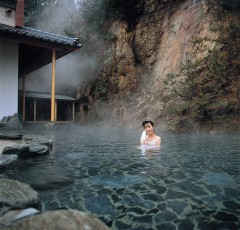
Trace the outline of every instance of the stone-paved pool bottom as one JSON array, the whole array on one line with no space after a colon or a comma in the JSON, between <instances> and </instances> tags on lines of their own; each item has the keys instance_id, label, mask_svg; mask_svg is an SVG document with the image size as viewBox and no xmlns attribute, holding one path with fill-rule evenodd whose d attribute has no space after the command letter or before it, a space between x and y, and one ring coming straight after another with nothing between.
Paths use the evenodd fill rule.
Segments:
<instances>
[{"instance_id":1,"label":"stone-paved pool bottom","mask_svg":"<svg viewBox=\"0 0 240 230\"><path fill-rule=\"evenodd\" d=\"M161 133L163 143L160 149L142 149L137 147L138 139L137 132L121 129L113 129L105 130L90 127L69 129L66 134L66 128L41 132L54 140L53 152L48 156L17 163L14 167L1 172L0 176L19 180L29 184L40 193L44 209L50 210L62 207L68 207L91 213L97 216L113 229L154 229L202 229L206 230L215 229L240 229L239 221L240 217L240 168L239 135L235 134L197 134L199 135Z\"/></svg>"}]
</instances>

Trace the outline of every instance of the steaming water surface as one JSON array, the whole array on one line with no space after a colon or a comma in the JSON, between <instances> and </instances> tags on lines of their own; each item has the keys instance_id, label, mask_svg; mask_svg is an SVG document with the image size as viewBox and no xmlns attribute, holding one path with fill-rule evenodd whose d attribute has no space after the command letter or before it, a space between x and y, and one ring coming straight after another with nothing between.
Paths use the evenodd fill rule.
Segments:
<instances>
[{"instance_id":1,"label":"steaming water surface","mask_svg":"<svg viewBox=\"0 0 240 230\"><path fill-rule=\"evenodd\" d=\"M163 141L161 148L142 148L138 146L141 130L134 130L119 128L104 129L99 127L74 127L65 125L53 130L26 130L22 132L42 134L54 140L54 147L52 152L49 156L33 159L19 161L15 166L2 172L0 176L19 180L29 184L40 193L43 204L43 209L48 210L56 209L60 207L68 207L91 213L98 217L113 229L213 229L239 229L240 207L240 140L239 134L183 134L157 133L162 137Z\"/></svg>"}]
</instances>

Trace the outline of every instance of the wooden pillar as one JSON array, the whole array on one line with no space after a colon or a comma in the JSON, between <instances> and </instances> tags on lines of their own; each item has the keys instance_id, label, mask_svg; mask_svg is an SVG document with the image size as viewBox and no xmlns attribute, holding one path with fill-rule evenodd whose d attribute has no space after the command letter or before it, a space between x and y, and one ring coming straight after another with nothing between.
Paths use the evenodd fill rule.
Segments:
<instances>
[{"instance_id":1,"label":"wooden pillar","mask_svg":"<svg viewBox=\"0 0 240 230\"><path fill-rule=\"evenodd\" d=\"M73 122L74 124L75 116L75 104L73 100L73 109L72 114Z\"/></svg>"},{"instance_id":2,"label":"wooden pillar","mask_svg":"<svg viewBox=\"0 0 240 230\"><path fill-rule=\"evenodd\" d=\"M35 123L37 119L36 118L37 113L36 104L36 98L34 98L34 121Z\"/></svg>"},{"instance_id":3,"label":"wooden pillar","mask_svg":"<svg viewBox=\"0 0 240 230\"><path fill-rule=\"evenodd\" d=\"M53 47L52 54L52 79L51 96L51 122L54 122L55 120L55 88L56 72L56 51Z\"/></svg>"},{"instance_id":4,"label":"wooden pillar","mask_svg":"<svg viewBox=\"0 0 240 230\"><path fill-rule=\"evenodd\" d=\"M22 93L22 115L23 117L22 118L24 123L25 120L26 106L25 91L25 73L23 74L23 78Z\"/></svg>"}]
</instances>

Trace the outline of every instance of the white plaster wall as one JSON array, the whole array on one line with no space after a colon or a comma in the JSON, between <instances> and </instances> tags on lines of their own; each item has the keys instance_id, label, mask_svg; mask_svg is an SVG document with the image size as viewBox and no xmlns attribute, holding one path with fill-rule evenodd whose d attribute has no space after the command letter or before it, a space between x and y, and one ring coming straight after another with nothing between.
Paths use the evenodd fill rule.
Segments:
<instances>
[{"instance_id":1,"label":"white plaster wall","mask_svg":"<svg viewBox=\"0 0 240 230\"><path fill-rule=\"evenodd\" d=\"M7 14L6 11L9 8L1 6L0 7L0 23L11 26L13 26L14 28L15 24L15 12L13 9L11 14Z\"/></svg>"},{"instance_id":2,"label":"white plaster wall","mask_svg":"<svg viewBox=\"0 0 240 230\"><path fill-rule=\"evenodd\" d=\"M16 43L5 40L0 39L0 120L5 116L12 115L18 112L18 43Z\"/></svg>"}]
</instances>

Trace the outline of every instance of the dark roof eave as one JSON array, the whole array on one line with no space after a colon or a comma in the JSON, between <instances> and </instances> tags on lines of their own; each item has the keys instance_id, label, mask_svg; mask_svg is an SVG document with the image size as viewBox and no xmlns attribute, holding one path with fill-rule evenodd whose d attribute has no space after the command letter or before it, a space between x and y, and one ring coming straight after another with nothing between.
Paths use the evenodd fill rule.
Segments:
<instances>
[{"instance_id":1,"label":"dark roof eave","mask_svg":"<svg viewBox=\"0 0 240 230\"><path fill-rule=\"evenodd\" d=\"M79 38L72 38L60 35L47 32L31 28L25 27L14 27L6 25L0 24L0 37L11 40L17 41L21 43L32 44L37 46L44 47L53 48L53 47L62 49L63 48L73 50L71 51L81 48L82 46L79 42Z\"/></svg>"},{"instance_id":2,"label":"dark roof eave","mask_svg":"<svg viewBox=\"0 0 240 230\"><path fill-rule=\"evenodd\" d=\"M16 9L17 0L0 0L0 5L2 5L6 7L8 7L14 10Z\"/></svg>"},{"instance_id":3,"label":"dark roof eave","mask_svg":"<svg viewBox=\"0 0 240 230\"><path fill-rule=\"evenodd\" d=\"M29 73L33 72L38 69L52 62L52 60L50 57L49 59L44 61L40 64L35 64L31 63L30 65L25 67L24 71L25 75L29 74ZM56 60L76 50L74 49L69 49L67 50L61 50L56 52Z\"/></svg>"},{"instance_id":4,"label":"dark roof eave","mask_svg":"<svg viewBox=\"0 0 240 230\"><path fill-rule=\"evenodd\" d=\"M14 27L6 25L0 23L0 38L1 38L16 42L23 46L28 45L35 47L49 49L46 54L42 55L38 58L34 60L30 60L29 64L22 67L19 72L19 77L21 77L23 73L28 74L52 62L52 58L51 51L53 48L56 49L56 60L72 52L81 48L83 46L79 42L79 38L73 38L43 31L31 28L25 27Z\"/></svg>"}]
</instances>

